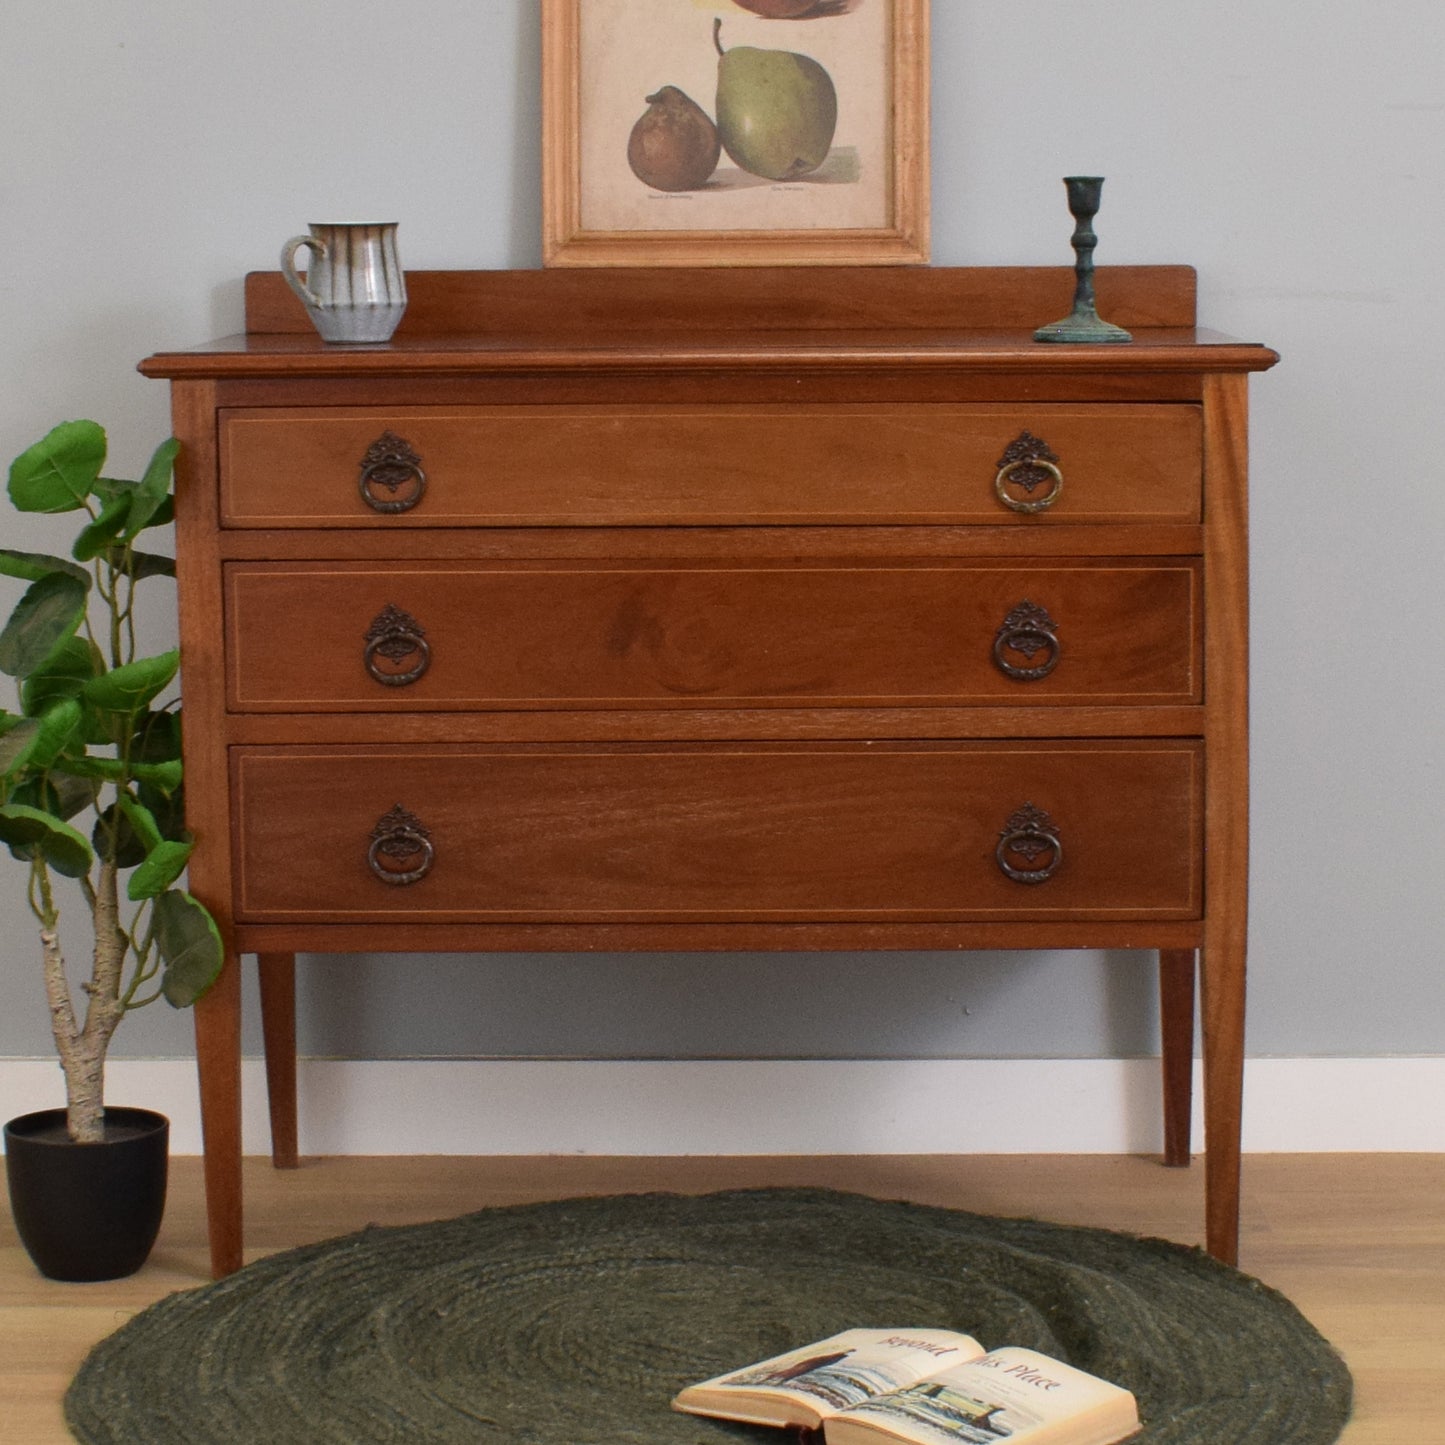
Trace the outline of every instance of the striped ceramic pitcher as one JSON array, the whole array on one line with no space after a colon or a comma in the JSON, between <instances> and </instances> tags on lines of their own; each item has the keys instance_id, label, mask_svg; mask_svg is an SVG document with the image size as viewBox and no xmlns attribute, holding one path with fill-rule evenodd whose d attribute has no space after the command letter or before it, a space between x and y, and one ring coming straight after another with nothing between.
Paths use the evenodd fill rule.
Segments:
<instances>
[{"instance_id":1,"label":"striped ceramic pitcher","mask_svg":"<svg viewBox=\"0 0 1445 1445\"><path fill-rule=\"evenodd\" d=\"M396 245L397 223L335 224L311 223L308 234L288 239L281 251L281 268L288 282L302 302L323 340L334 343L378 343L390 340L407 306L407 293ZM297 274L295 256L304 247L313 253L305 278Z\"/></svg>"}]
</instances>

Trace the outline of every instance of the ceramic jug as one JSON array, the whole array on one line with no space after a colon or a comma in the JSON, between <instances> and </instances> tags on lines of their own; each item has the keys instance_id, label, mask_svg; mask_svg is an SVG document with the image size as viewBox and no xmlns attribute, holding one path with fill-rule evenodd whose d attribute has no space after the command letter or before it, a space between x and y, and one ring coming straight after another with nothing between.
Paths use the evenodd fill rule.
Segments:
<instances>
[{"instance_id":1,"label":"ceramic jug","mask_svg":"<svg viewBox=\"0 0 1445 1445\"><path fill-rule=\"evenodd\" d=\"M301 300L323 340L332 343L378 343L390 340L407 306L407 293L396 245L397 223L334 224L310 223L310 234L291 237L282 248L280 262L284 277ZM305 278L297 274L295 256L304 247L313 253Z\"/></svg>"}]
</instances>

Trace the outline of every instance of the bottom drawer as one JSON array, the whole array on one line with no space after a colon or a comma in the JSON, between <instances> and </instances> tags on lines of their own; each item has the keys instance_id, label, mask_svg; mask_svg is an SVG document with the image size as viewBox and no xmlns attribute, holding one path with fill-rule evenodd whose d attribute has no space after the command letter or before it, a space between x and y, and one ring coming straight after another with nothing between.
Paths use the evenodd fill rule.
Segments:
<instances>
[{"instance_id":1,"label":"bottom drawer","mask_svg":"<svg viewBox=\"0 0 1445 1445\"><path fill-rule=\"evenodd\" d=\"M238 748L232 752L238 920L250 922L357 921L835 921L1189 919L1201 910L1202 750L1192 739L1091 742L810 743Z\"/></svg>"}]
</instances>

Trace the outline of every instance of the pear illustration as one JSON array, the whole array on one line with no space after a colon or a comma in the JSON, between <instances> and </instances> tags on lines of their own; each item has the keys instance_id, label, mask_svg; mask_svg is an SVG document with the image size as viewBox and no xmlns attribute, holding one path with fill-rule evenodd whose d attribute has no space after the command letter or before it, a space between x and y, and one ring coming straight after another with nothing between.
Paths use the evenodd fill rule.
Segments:
<instances>
[{"instance_id":1,"label":"pear illustration","mask_svg":"<svg viewBox=\"0 0 1445 1445\"><path fill-rule=\"evenodd\" d=\"M647 185L659 191L674 192L694 189L704 184L714 172L720 156L719 132L705 112L679 88L668 84L646 98L649 108L634 125L628 141L628 163L635 174Z\"/></svg>"},{"instance_id":2,"label":"pear illustration","mask_svg":"<svg viewBox=\"0 0 1445 1445\"><path fill-rule=\"evenodd\" d=\"M720 39L721 19L714 19L714 42L719 54L717 98L717 129L726 153L742 170L773 180L792 180L815 170L828 156L837 122L837 98L833 82L824 67L810 57L794 52L738 46L724 52Z\"/></svg>"},{"instance_id":3,"label":"pear illustration","mask_svg":"<svg viewBox=\"0 0 1445 1445\"><path fill-rule=\"evenodd\" d=\"M765 18L776 19L800 18L817 7L817 0L735 0L741 7Z\"/></svg>"},{"instance_id":4,"label":"pear illustration","mask_svg":"<svg viewBox=\"0 0 1445 1445\"><path fill-rule=\"evenodd\" d=\"M740 7L764 18L773 19L807 19L826 18L847 13L850 8L850 0L734 0Z\"/></svg>"}]
</instances>

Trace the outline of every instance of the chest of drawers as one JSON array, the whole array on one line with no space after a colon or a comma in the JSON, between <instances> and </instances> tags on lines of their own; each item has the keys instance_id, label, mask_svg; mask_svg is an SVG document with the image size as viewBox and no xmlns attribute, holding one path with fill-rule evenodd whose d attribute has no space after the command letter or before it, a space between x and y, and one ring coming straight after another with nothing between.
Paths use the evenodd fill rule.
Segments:
<instances>
[{"instance_id":1,"label":"chest of drawers","mask_svg":"<svg viewBox=\"0 0 1445 1445\"><path fill-rule=\"evenodd\" d=\"M1193 274L1180 267L1101 270L1101 309L1137 333L1129 347L1036 346L1031 327L1068 306L1069 270L812 270L416 273L405 326L387 347L324 347L274 275L248 277L248 334L145 362L145 374L170 378L181 458L176 505L193 887L220 919L232 958L196 1014L213 1262L224 1273L241 1260L238 953L260 955L277 1159L294 1159L294 953L530 949L1154 948L1163 960L1168 1158L1185 1161L1196 950L1203 980L1209 1248L1230 1259L1237 1235L1246 865L1245 384L1274 353L1194 329Z\"/></svg>"}]
</instances>

